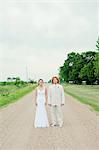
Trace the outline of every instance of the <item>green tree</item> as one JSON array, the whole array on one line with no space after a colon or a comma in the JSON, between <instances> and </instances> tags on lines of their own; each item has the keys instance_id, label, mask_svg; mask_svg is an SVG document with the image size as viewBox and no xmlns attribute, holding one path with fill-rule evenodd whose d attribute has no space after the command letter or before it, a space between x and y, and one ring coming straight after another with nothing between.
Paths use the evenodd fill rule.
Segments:
<instances>
[{"instance_id":1,"label":"green tree","mask_svg":"<svg viewBox=\"0 0 99 150\"><path fill-rule=\"evenodd\" d=\"M94 65L95 67L95 74L96 78L98 81L99 83L99 52L97 52L95 59Z\"/></svg>"},{"instance_id":2,"label":"green tree","mask_svg":"<svg viewBox=\"0 0 99 150\"><path fill-rule=\"evenodd\" d=\"M96 42L96 47L99 52L99 36Z\"/></svg>"},{"instance_id":3,"label":"green tree","mask_svg":"<svg viewBox=\"0 0 99 150\"><path fill-rule=\"evenodd\" d=\"M96 49L98 52L96 53L94 65L95 70L95 74L96 78L98 81L99 82L99 36L98 39L96 42Z\"/></svg>"},{"instance_id":4,"label":"green tree","mask_svg":"<svg viewBox=\"0 0 99 150\"><path fill-rule=\"evenodd\" d=\"M82 80L87 81L88 80L87 71L87 66L86 63L82 69L81 67L80 76L81 80L84 81Z\"/></svg>"},{"instance_id":5,"label":"green tree","mask_svg":"<svg viewBox=\"0 0 99 150\"><path fill-rule=\"evenodd\" d=\"M61 66L59 70L59 74L61 81L66 82L73 81L75 83L80 83L84 80L87 80L85 81L89 84L93 84L93 83L96 79L95 75L95 71L94 64L96 52L92 51L87 51L89 52L80 53L82 54L76 53L73 52L68 54L67 58L64 63L63 66Z\"/></svg>"}]
</instances>

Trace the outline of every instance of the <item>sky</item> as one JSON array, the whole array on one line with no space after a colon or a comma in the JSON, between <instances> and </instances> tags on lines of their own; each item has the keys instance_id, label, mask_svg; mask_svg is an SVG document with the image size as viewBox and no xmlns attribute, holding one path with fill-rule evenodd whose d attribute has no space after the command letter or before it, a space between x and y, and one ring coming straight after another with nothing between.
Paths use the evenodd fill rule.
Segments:
<instances>
[{"instance_id":1,"label":"sky","mask_svg":"<svg viewBox=\"0 0 99 150\"><path fill-rule=\"evenodd\" d=\"M71 52L78 52L80 53L84 51L96 50L96 41L98 36L99 26L98 14L99 12L98 5L99 7L99 2L95 0L37 0L0 0L0 81L3 81L7 79L7 77L15 77L19 76L23 80L32 79L37 80L42 77L46 81L52 78L52 76L58 75L59 67L63 65L64 61L67 57L67 54Z\"/></svg>"}]
</instances>

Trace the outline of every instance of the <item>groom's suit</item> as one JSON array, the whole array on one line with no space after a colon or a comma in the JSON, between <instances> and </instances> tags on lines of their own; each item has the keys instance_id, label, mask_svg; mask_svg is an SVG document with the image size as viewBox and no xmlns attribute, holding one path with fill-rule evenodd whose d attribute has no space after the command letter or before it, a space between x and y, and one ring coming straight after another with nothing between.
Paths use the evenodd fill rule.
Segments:
<instances>
[{"instance_id":1,"label":"groom's suit","mask_svg":"<svg viewBox=\"0 0 99 150\"><path fill-rule=\"evenodd\" d=\"M52 122L53 124L57 124L62 125L63 123L62 110L61 105L65 103L65 98L64 91L63 87L59 84L53 84L49 86L48 97L48 104L51 104L51 114Z\"/></svg>"}]
</instances>

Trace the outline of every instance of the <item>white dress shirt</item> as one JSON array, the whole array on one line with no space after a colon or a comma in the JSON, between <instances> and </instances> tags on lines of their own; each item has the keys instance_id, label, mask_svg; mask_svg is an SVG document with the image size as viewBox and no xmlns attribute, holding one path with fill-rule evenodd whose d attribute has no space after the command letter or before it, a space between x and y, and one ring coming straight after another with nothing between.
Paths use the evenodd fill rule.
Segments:
<instances>
[{"instance_id":1,"label":"white dress shirt","mask_svg":"<svg viewBox=\"0 0 99 150\"><path fill-rule=\"evenodd\" d=\"M49 86L48 95L48 104L50 104L54 106L55 105L61 106L60 105L65 103L65 98L64 91L63 87L59 84L53 84Z\"/></svg>"}]
</instances>

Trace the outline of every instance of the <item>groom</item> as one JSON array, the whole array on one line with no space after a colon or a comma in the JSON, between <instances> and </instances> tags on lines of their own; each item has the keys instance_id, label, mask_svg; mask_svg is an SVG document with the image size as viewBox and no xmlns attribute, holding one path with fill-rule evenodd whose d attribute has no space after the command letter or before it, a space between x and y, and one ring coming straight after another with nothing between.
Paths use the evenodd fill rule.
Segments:
<instances>
[{"instance_id":1,"label":"groom","mask_svg":"<svg viewBox=\"0 0 99 150\"><path fill-rule=\"evenodd\" d=\"M57 78L56 76L52 78L52 85L49 86L48 97L48 104L50 107L51 113L52 125L51 123L52 128L53 126L57 126L62 127L63 123L62 108L63 104L64 106L65 100L64 91L63 87L59 84L59 81L58 76Z\"/></svg>"}]
</instances>

